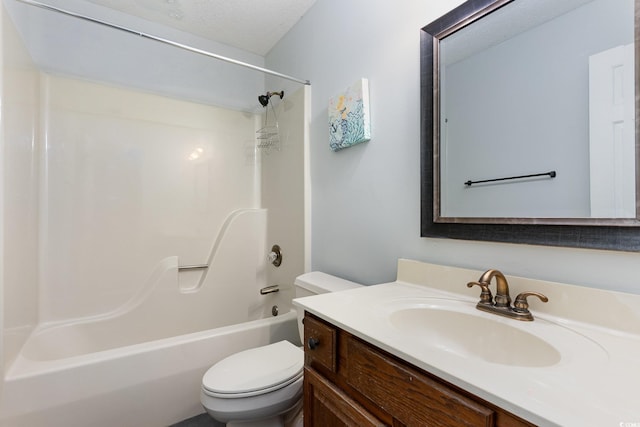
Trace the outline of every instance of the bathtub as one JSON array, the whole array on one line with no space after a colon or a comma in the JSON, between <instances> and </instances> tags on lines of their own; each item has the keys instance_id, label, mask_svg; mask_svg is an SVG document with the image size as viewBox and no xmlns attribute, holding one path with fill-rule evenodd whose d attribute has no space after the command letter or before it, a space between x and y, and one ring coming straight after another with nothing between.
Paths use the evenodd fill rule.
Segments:
<instances>
[{"instance_id":1,"label":"bathtub","mask_svg":"<svg viewBox=\"0 0 640 427\"><path fill-rule=\"evenodd\" d=\"M112 333L105 322L93 322L94 330L87 322L46 328L32 336L6 374L0 407L0 426L15 427L86 427L123 427L166 426L204 412L199 401L201 379L206 370L214 363L231 354L245 349L286 339L299 344L296 312L291 306L290 292L280 292L264 297L264 318L192 333L135 344L105 349L100 345L92 350L90 342L101 343ZM272 316L272 306L277 304L279 315ZM90 339L96 333L97 339Z\"/></svg>"}]
</instances>

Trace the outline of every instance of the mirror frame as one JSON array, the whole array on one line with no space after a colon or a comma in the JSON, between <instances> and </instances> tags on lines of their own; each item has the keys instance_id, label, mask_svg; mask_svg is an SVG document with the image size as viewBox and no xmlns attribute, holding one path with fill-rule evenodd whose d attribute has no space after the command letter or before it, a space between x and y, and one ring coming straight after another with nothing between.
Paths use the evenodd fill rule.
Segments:
<instances>
[{"instance_id":1,"label":"mirror frame","mask_svg":"<svg viewBox=\"0 0 640 427\"><path fill-rule=\"evenodd\" d=\"M608 218L444 218L440 216L439 196L440 192L439 163L439 126L440 120L439 103L439 41L447 36L516 0L469 0L421 29L420 51L421 113L421 237L430 237L531 244L633 251L640 251L640 197L636 196L636 218L620 219ZM634 0L635 105L636 195L640 189L640 0Z\"/></svg>"}]
</instances>

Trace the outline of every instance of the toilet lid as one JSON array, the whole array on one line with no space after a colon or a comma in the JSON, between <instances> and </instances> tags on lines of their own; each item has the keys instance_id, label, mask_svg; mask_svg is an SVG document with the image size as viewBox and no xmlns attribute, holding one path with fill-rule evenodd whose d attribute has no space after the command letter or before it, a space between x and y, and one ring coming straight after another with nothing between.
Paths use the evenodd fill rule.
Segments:
<instances>
[{"instance_id":1,"label":"toilet lid","mask_svg":"<svg viewBox=\"0 0 640 427\"><path fill-rule=\"evenodd\" d=\"M203 378L203 387L205 391L218 395L241 395L254 394L260 391L270 391L280 385L284 386L301 375L304 362L304 351L285 340L276 343L236 353L218 362L207 371Z\"/></svg>"}]
</instances>

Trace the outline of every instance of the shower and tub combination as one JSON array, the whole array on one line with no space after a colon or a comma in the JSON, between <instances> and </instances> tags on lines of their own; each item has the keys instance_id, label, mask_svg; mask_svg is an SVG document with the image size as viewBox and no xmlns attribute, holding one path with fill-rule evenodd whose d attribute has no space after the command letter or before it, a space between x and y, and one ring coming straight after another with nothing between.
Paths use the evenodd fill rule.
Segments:
<instances>
[{"instance_id":1,"label":"shower and tub combination","mask_svg":"<svg viewBox=\"0 0 640 427\"><path fill-rule=\"evenodd\" d=\"M286 339L297 342L296 314L291 307L294 278L308 269L306 140L308 84L274 92L264 90L289 78L265 70L258 67L241 68L237 61L222 66L216 55L198 49L194 52L156 40L135 38L121 31L10 0L0 6L2 39L1 85L3 166L0 170L2 189L2 308L0 426L166 426L203 412L199 397L203 373L216 362L238 351ZM259 149L263 127L276 126L270 151ZM212 84L225 76L238 83L237 93ZM279 267L275 265L274 244L280 249ZM100 63L84 48L100 52ZM86 34L82 40L72 36L74 31ZM182 66L176 79L175 63Z\"/></svg>"}]
</instances>

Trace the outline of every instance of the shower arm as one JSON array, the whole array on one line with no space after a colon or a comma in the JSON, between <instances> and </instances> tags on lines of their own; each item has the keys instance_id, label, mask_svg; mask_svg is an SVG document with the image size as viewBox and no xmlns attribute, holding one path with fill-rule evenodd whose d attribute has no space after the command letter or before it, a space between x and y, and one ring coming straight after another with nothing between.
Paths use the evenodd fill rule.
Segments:
<instances>
[{"instance_id":1,"label":"shower arm","mask_svg":"<svg viewBox=\"0 0 640 427\"><path fill-rule=\"evenodd\" d=\"M15 0L17 1L32 6L59 13L76 18L126 32L138 36L156 41L179 48L195 53L240 66L258 71L270 75L278 77L306 85L311 85L310 80L304 80L268 69L209 52L201 49L196 48L167 39L131 29L126 27L93 18L74 12L49 5L33 0Z\"/></svg>"}]
</instances>

